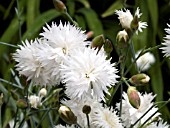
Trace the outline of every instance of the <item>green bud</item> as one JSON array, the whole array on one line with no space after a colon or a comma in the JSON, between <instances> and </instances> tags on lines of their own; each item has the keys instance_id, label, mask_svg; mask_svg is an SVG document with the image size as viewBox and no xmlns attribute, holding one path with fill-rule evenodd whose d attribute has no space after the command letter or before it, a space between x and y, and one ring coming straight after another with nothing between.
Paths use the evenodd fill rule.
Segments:
<instances>
[{"instance_id":1,"label":"green bud","mask_svg":"<svg viewBox=\"0 0 170 128\"><path fill-rule=\"evenodd\" d=\"M11 94L14 99L17 100L19 99L17 94L15 94L17 93L11 90Z\"/></svg>"},{"instance_id":2,"label":"green bud","mask_svg":"<svg viewBox=\"0 0 170 128\"><path fill-rule=\"evenodd\" d=\"M91 111L91 107L88 105L84 105L82 111L84 112L82 113L89 114Z\"/></svg>"},{"instance_id":3,"label":"green bud","mask_svg":"<svg viewBox=\"0 0 170 128\"><path fill-rule=\"evenodd\" d=\"M71 109L66 106L61 106L58 111L59 113L60 118L64 121L69 124L76 124L77 122L77 118L74 114L71 110L69 110Z\"/></svg>"},{"instance_id":4,"label":"green bud","mask_svg":"<svg viewBox=\"0 0 170 128\"><path fill-rule=\"evenodd\" d=\"M53 0L53 3L57 11L62 12L62 13L67 12L67 9L64 3L60 0Z\"/></svg>"},{"instance_id":5,"label":"green bud","mask_svg":"<svg viewBox=\"0 0 170 128\"><path fill-rule=\"evenodd\" d=\"M129 79L130 83L131 83L138 86L147 84L149 82L150 78L149 76L143 73L141 73L139 74L134 75Z\"/></svg>"},{"instance_id":6,"label":"green bud","mask_svg":"<svg viewBox=\"0 0 170 128\"><path fill-rule=\"evenodd\" d=\"M132 31L136 31L137 30L139 25L138 16L134 16L134 17L131 23L131 29Z\"/></svg>"},{"instance_id":7,"label":"green bud","mask_svg":"<svg viewBox=\"0 0 170 128\"><path fill-rule=\"evenodd\" d=\"M119 31L116 38L117 42L117 48L119 49L123 49L128 47L128 41L129 39L128 34L124 29L123 31Z\"/></svg>"},{"instance_id":8,"label":"green bud","mask_svg":"<svg viewBox=\"0 0 170 128\"><path fill-rule=\"evenodd\" d=\"M23 109L27 108L28 106L27 102L23 99L19 99L16 104L17 104L17 107Z\"/></svg>"},{"instance_id":9,"label":"green bud","mask_svg":"<svg viewBox=\"0 0 170 128\"><path fill-rule=\"evenodd\" d=\"M138 109L140 106L140 98L138 94L138 90L137 92L136 87L129 86L127 92L128 98L130 103L134 108Z\"/></svg>"},{"instance_id":10,"label":"green bud","mask_svg":"<svg viewBox=\"0 0 170 128\"><path fill-rule=\"evenodd\" d=\"M109 59L110 57L110 55L113 50L112 42L108 39L107 38L104 44L104 49L108 56Z\"/></svg>"},{"instance_id":11,"label":"green bud","mask_svg":"<svg viewBox=\"0 0 170 128\"><path fill-rule=\"evenodd\" d=\"M105 42L105 39L103 35L100 35L96 37L92 40L91 47L92 48L98 49L99 52L101 48Z\"/></svg>"}]
</instances>

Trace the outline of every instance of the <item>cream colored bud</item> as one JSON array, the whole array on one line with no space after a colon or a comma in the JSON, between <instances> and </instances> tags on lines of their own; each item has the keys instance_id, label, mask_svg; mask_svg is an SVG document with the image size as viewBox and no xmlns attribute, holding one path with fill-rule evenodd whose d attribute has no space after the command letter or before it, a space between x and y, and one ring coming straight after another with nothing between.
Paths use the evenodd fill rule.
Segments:
<instances>
[{"instance_id":1,"label":"cream colored bud","mask_svg":"<svg viewBox=\"0 0 170 128\"><path fill-rule=\"evenodd\" d=\"M137 109L140 107L140 96L139 98L138 91L137 92L136 87L131 86L129 87L128 88L127 93L129 101L132 106Z\"/></svg>"},{"instance_id":2,"label":"cream colored bud","mask_svg":"<svg viewBox=\"0 0 170 128\"><path fill-rule=\"evenodd\" d=\"M139 86L139 85L143 85L147 84L150 80L150 77L147 75L143 73L138 74L134 75L128 80L133 84Z\"/></svg>"},{"instance_id":3,"label":"cream colored bud","mask_svg":"<svg viewBox=\"0 0 170 128\"><path fill-rule=\"evenodd\" d=\"M47 91L46 88L42 88L39 92L39 96L42 97L46 96L47 95Z\"/></svg>"},{"instance_id":4,"label":"cream colored bud","mask_svg":"<svg viewBox=\"0 0 170 128\"><path fill-rule=\"evenodd\" d=\"M117 42L118 48L122 49L128 46L127 43L129 39L128 34L124 29L123 31L119 31L116 38L117 40Z\"/></svg>"},{"instance_id":5,"label":"cream colored bud","mask_svg":"<svg viewBox=\"0 0 170 128\"><path fill-rule=\"evenodd\" d=\"M77 122L77 118L71 110L71 109L66 106L61 106L58 111L59 113L60 118L64 121L69 124L76 124Z\"/></svg>"}]
</instances>

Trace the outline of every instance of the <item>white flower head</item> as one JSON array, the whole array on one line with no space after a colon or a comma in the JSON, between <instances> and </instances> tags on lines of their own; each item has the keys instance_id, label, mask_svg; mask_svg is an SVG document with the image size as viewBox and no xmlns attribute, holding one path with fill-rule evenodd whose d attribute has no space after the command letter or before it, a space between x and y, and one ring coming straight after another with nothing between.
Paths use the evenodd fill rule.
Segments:
<instances>
[{"instance_id":1,"label":"white flower head","mask_svg":"<svg viewBox=\"0 0 170 128\"><path fill-rule=\"evenodd\" d=\"M31 107L36 109L42 105L41 100L41 98L40 97L35 95L32 95L28 97L29 102L31 105Z\"/></svg>"},{"instance_id":2,"label":"white flower head","mask_svg":"<svg viewBox=\"0 0 170 128\"><path fill-rule=\"evenodd\" d=\"M170 128L170 125L167 124L167 122L163 122L163 120L159 120L161 121L151 123L151 124L146 127L147 128Z\"/></svg>"},{"instance_id":3,"label":"white flower head","mask_svg":"<svg viewBox=\"0 0 170 128\"><path fill-rule=\"evenodd\" d=\"M132 21L133 19L133 17L131 13L128 9L126 11L126 8L124 12L121 8L121 10L116 10L115 12L117 16L118 14L118 18L120 21L121 26L122 24L122 28L129 29Z\"/></svg>"},{"instance_id":4,"label":"white flower head","mask_svg":"<svg viewBox=\"0 0 170 128\"><path fill-rule=\"evenodd\" d=\"M35 39L33 42L31 39L30 43L27 39L22 45L19 45L19 49L16 50L16 53L13 54L13 57L17 63L16 66L17 67L16 70L19 71L19 74L28 77L27 80L32 80L36 83L34 84L47 85L45 84L49 83L49 73L47 69L43 66L41 61L38 58L38 53L47 47L47 44L41 42L43 41L39 39Z\"/></svg>"},{"instance_id":5,"label":"white flower head","mask_svg":"<svg viewBox=\"0 0 170 128\"><path fill-rule=\"evenodd\" d=\"M85 49L80 49L75 51L75 53L70 56L67 60L65 64L61 66L62 77L63 79L63 83L66 83L66 93L69 97L74 98L81 98L81 97L83 93L87 93L89 95L97 96L98 99L100 99L104 100L104 95L103 91L107 93L108 93L108 87L110 87L116 83L118 81L115 79L119 77L115 74L119 71L113 66L115 65L110 63L110 60L106 60L106 55L103 49L97 54L97 50L92 49L88 48L83 48Z\"/></svg>"},{"instance_id":6,"label":"white flower head","mask_svg":"<svg viewBox=\"0 0 170 128\"><path fill-rule=\"evenodd\" d=\"M122 123L121 125L120 120L119 118L116 114L116 110L115 112L112 108L110 109L106 107L107 108L103 107L97 107L99 108L95 108L92 112L90 116L91 116L91 124L93 128L123 128Z\"/></svg>"},{"instance_id":7,"label":"white flower head","mask_svg":"<svg viewBox=\"0 0 170 128\"><path fill-rule=\"evenodd\" d=\"M82 126L87 126L87 119L85 113L82 112L83 108L85 105L90 106L91 110L90 114L89 115L89 119L91 122L91 118L90 115L95 108L101 106L97 100L87 96L88 95L83 95L81 99L74 99L66 100L62 100L61 103L69 107L74 114L77 118L78 125L79 123Z\"/></svg>"},{"instance_id":8,"label":"white flower head","mask_svg":"<svg viewBox=\"0 0 170 128\"><path fill-rule=\"evenodd\" d=\"M43 27L44 30L45 31L39 34L44 37L44 38L48 40L49 45L53 47L54 49L58 49L58 55L61 55L59 56L64 57L70 54L71 51L75 49L84 47L86 45L85 42L85 41L87 37L84 33L84 31L81 31L80 28L76 27L72 25L69 24L71 23L66 24L65 22L64 26L60 21L60 23L57 27L56 23L53 22L51 26L51 28L47 23L47 28L45 27Z\"/></svg>"},{"instance_id":9,"label":"white flower head","mask_svg":"<svg viewBox=\"0 0 170 128\"><path fill-rule=\"evenodd\" d=\"M159 49L162 49L162 53L166 54L163 56L168 57L170 56L170 25L168 24L167 23L168 27L168 28L165 29L165 30L167 34L164 38L164 43L161 44L165 45Z\"/></svg>"},{"instance_id":10,"label":"white flower head","mask_svg":"<svg viewBox=\"0 0 170 128\"><path fill-rule=\"evenodd\" d=\"M131 127L129 126L133 124L148 110L154 103L151 101L155 98L155 94L154 96L150 93L148 94L146 93L142 95L142 94L138 92L140 99L140 107L137 109L132 106L129 101L127 93L124 92L123 94L122 107L122 113L121 117L123 122L123 125L127 127ZM140 121L136 124L134 128L135 128L139 127L137 126L143 123L154 113L159 109L157 107L153 107ZM150 120L150 121L156 117L160 115L160 113L158 113L154 115ZM118 110L120 110L120 103L119 103L117 104L116 105Z\"/></svg>"},{"instance_id":11,"label":"white flower head","mask_svg":"<svg viewBox=\"0 0 170 128\"><path fill-rule=\"evenodd\" d=\"M148 70L151 66L152 65L155 63L155 58L153 54L149 52L148 52L144 54L138 58L136 62L137 66L140 71L144 71ZM137 58L141 51L140 49L139 51L137 51L136 55L135 53L135 58Z\"/></svg>"},{"instance_id":12,"label":"white flower head","mask_svg":"<svg viewBox=\"0 0 170 128\"><path fill-rule=\"evenodd\" d=\"M133 18L133 16L129 10L128 9L124 9L124 12L121 8L121 10L116 10L115 12L117 16L118 14L118 18L120 22L120 23L122 26L122 28L129 29L131 29L131 24L135 16L136 18L137 16L137 20L138 19L141 17L142 13L140 13L140 11L139 7L138 7L135 12L135 14ZM138 31L142 32L142 29L147 27L147 23L145 22L138 21L138 29L136 30L136 34L138 34Z\"/></svg>"},{"instance_id":13,"label":"white flower head","mask_svg":"<svg viewBox=\"0 0 170 128\"><path fill-rule=\"evenodd\" d=\"M75 128L74 125L69 126L69 125L64 126L60 124L54 127L55 128Z\"/></svg>"}]
</instances>

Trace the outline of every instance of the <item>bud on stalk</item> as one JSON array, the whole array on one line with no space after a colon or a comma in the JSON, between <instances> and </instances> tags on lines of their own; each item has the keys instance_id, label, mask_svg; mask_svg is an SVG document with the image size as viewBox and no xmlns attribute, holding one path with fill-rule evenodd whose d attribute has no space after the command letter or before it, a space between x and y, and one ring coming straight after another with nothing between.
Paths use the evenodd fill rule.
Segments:
<instances>
[{"instance_id":1,"label":"bud on stalk","mask_svg":"<svg viewBox=\"0 0 170 128\"><path fill-rule=\"evenodd\" d=\"M77 122L77 118L74 114L71 110L69 110L71 109L66 106L61 106L58 111L59 113L60 118L64 121L69 124L76 124Z\"/></svg>"},{"instance_id":2,"label":"bud on stalk","mask_svg":"<svg viewBox=\"0 0 170 128\"><path fill-rule=\"evenodd\" d=\"M138 94L138 90L137 92L136 87L130 86L129 85L127 92L128 98L130 103L134 108L138 109L140 106L140 98Z\"/></svg>"},{"instance_id":3,"label":"bud on stalk","mask_svg":"<svg viewBox=\"0 0 170 128\"><path fill-rule=\"evenodd\" d=\"M129 79L130 83L131 83L138 86L147 84L149 82L150 78L149 76L143 73L141 73L139 74L134 75Z\"/></svg>"}]
</instances>

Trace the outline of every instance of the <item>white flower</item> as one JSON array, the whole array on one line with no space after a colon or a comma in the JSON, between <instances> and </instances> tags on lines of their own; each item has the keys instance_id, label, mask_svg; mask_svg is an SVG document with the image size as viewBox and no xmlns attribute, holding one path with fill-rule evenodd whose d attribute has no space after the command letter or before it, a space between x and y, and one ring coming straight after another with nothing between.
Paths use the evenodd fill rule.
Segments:
<instances>
[{"instance_id":1,"label":"white flower","mask_svg":"<svg viewBox=\"0 0 170 128\"><path fill-rule=\"evenodd\" d=\"M118 18L120 22L120 23L122 26L122 28L129 29L131 29L131 23L134 18L135 16L139 19L141 17L142 13L140 13L140 11L139 6L135 12L135 13L134 17L132 16L131 12L127 9L126 8L123 12L122 8L121 10L116 10L115 12L117 16L118 14ZM147 23L145 22L143 22L139 21L138 24L138 29L136 30L136 34L138 34L138 31L142 32L142 29L147 27Z\"/></svg>"},{"instance_id":2,"label":"white flower","mask_svg":"<svg viewBox=\"0 0 170 128\"><path fill-rule=\"evenodd\" d=\"M112 107L111 109L102 107L98 107L97 109L97 107L94 109L93 110L90 116L91 116L91 124L93 128L123 128L122 124L121 124L118 116L117 116L115 111L113 111Z\"/></svg>"},{"instance_id":3,"label":"white flower","mask_svg":"<svg viewBox=\"0 0 170 128\"><path fill-rule=\"evenodd\" d=\"M168 27L168 28L165 29L165 30L167 34L164 38L164 43L161 44L165 45L159 49L162 49L162 53L166 54L163 56L168 57L170 56L170 25L168 24L167 23Z\"/></svg>"},{"instance_id":4,"label":"white flower","mask_svg":"<svg viewBox=\"0 0 170 128\"><path fill-rule=\"evenodd\" d=\"M167 122L163 122L161 119L161 121L152 123L148 126L145 128L169 128L170 126L170 125L167 124Z\"/></svg>"},{"instance_id":5,"label":"white flower","mask_svg":"<svg viewBox=\"0 0 170 128\"><path fill-rule=\"evenodd\" d=\"M133 17L131 13L128 9L126 10L125 8L125 13L122 9L120 10L116 10L115 12L118 16L119 21L120 19L120 23L122 26L122 28L129 29L132 21L133 19Z\"/></svg>"},{"instance_id":6,"label":"white flower","mask_svg":"<svg viewBox=\"0 0 170 128\"><path fill-rule=\"evenodd\" d=\"M60 23L57 27L56 23L52 23L52 24L51 28L47 23L47 28L43 27L44 31L45 32L39 34L44 37L44 38L48 40L48 44L53 48L57 50L57 54L60 55L61 58L63 58L68 55L75 49L84 47L86 45L85 42L85 41L87 37L84 33L84 31L81 31L80 28L78 28L69 24L70 23L63 25L60 21Z\"/></svg>"},{"instance_id":7,"label":"white flower","mask_svg":"<svg viewBox=\"0 0 170 128\"><path fill-rule=\"evenodd\" d=\"M75 128L74 125L69 126L69 125L64 126L60 124L60 125L55 126L54 128Z\"/></svg>"},{"instance_id":8,"label":"white flower","mask_svg":"<svg viewBox=\"0 0 170 128\"><path fill-rule=\"evenodd\" d=\"M16 53L13 54L13 57L17 63L16 66L17 67L16 70L19 71L19 74L28 77L27 80L33 79L32 80L36 83L34 84L47 85L45 84L49 83L49 73L47 69L43 66L41 62L38 58L37 56L39 52L40 51L41 51L47 47L47 44L41 43L43 42L39 39L34 40L36 41L32 41L31 39L30 43L27 39L24 44L24 42L23 41L23 45L19 45L20 49L18 49L17 48Z\"/></svg>"},{"instance_id":9,"label":"white flower","mask_svg":"<svg viewBox=\"0 0 170 128\"><path fill-rule=\"evenodd\" d=\"M140 107L137 109L132 106L129 101L127 94L124 91L123 95L122 106L122 113L121 118L123 122L123 125L127 127L130 127L130 125L135 123L154 103L151 101L155 98L155 94L154 97L151 93L147 94L146 93L144 94L143 95L138 92L140 99ZM154 113L159 109L157 107L153 107L140 121L136 124L134 128L135 128L139 127L137 126L143 123ZM154 115L149 121L150 121L154 118L160 115L160 113L158 113ZM118 109L120 110L120 103L116 104L117 108Z\"/></svg>"},{"instance_id":10,"label":"white flower","mask_svg":"<svg viewBox=\"0 0 170 128\"><path fill-rule=\"evenodd\" d=\"M148 70L151 66L151 65L155 63L155 58L153 54L149 52L148 52L144 54L138 58L136 62L137 66L140 71L144 71ZM137 58L141 51L140 49L139 51L137 51L136 55L135 53L135 58Z\"/></svg>"},{"instance_id":11,"label":"white flower","mask_svg":"<svg viewBox=\"0 0 170 128\"><path fill-rule=\"evenodd\" d=\"M31 107L36 109L41 106L41 97L34 95L32 95L28 97L29 102L31 105Z\"/></svg>"},{"instance_id":12,"label":"white flower","mask_svg":"<svg viewBox=\"0 0 170 128\"><path fill-rule=\"evenodd\" d=\"M114 66L114 64L110 64L110 60L106 60L106 55L103 49L97 54L97 50L92 49L88 48L83 48L85 49L80 49L76 50L74 54L67 58L68 61L63 65L61 67L63 82L64 83L66 83L66 93L69 97L74 98L81 98L81 97L83 93L87 93L87 95L90 95L97 96L98 99L100 99L104 100L104 95L103 91L107 93L108 93L108 87L110 87L116 83L116 78L118 78L118 76L114 73L117 73L117 69Z\"/></svg>"}]
</instances>

